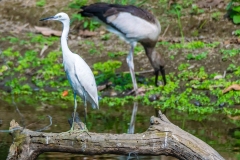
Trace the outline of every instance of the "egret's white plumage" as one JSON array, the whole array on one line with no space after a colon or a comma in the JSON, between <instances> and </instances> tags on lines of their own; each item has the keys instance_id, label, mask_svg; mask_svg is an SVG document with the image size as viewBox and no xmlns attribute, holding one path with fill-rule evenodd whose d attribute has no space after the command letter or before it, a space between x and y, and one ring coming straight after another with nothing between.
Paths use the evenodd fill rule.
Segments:
<instances>
[{"instance_id":1,"label":"egret's white plumage","mask_svg":"<svg viewBox=\"0 0 240 160\"><path fill-rule=\"evenodd\" d=\"M94 76L90 68L87 64L80 56L76 54L71 52L69 48L68 49L67 39L69 31L70 21L69 17L66 13L60 12L62 13L59 13L54 16L42 19L41 20L41 21L48 20L56 20L62 22L63 26L63 30L61 38L61 44L63 57L63 61L64 69L65 71L70 84L73 90L74 96L74 112L75 114L77 108L76 95L78 95L82 98L84 102L86 108L86 103L87 101L91 103L93 109L99 108L98 103L98 99L97 88ZM74 119L76 117L73 117L73 121ZM72 127L74 126L73 124Z\"/></svg>"}]
</instances>

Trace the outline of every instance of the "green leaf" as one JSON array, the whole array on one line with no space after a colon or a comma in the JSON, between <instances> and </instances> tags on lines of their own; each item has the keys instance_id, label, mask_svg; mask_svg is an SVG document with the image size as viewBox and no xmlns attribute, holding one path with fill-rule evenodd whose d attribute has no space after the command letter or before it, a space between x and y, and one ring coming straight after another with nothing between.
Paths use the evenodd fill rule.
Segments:
<instances>
[{"instance_id":1,"label":"green leaf","mask_svg":"<svg viewBox=\"0 0 240 160\"><path fill-rule=\"evenodd\" d=\"M83 25L85 29L86 27L87 29L88 23L89 25L88 21L85 21Z\"/></svg>"},{"instance_id":2,"label":"green leaf","mask_svg":"<svg viewBox=\"0 0 240 160\"><path fill-rule=\"evenodd\" d=\"M239 24L240 22L240 15L234 15L233 17L233 21L235 24Z\"/></svg>"},{"instance_id":3,"label":"green leaf","mask_svg":"<svg viewBox=\"0 0 240 160\"><path fill-rule=\"evenodd\" d=\"M232 8L233 11L240 12L240 6L236 6Z\"/></svg>"}]
</instances>

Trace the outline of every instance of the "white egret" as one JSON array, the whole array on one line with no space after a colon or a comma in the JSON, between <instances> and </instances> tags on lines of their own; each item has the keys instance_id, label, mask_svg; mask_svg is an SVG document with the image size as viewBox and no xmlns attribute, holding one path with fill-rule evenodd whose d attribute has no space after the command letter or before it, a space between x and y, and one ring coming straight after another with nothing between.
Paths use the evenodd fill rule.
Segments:
<instances>
[{"instance_id":1,"label":"white egret","mask_svg":"<svg viewBox=\"0 0 240 160\"><path fill-rule=\"evenodd\" d=\"M53 16L41 19L40 21L50 20L54 20L62 22L63 26L63 31L61 37L61 45L63 57L63 61L64 69L66 73L68 80L72 88L74 95L74 112L73 121L74 121L77 108L77 104L76 95L78 95L83 99L85 107L85 118L86 116L86 101L90 102L92 106L93 109L99 108L98 101L98 97L97 88L94 76L90 68L84 60L77 54L71 52L68 46L67 41L70 25L70 21L69 16L65 13L61 12ZM71 131L73 131L74 126L74 122L71 128Z\"/></svg>"}]
</instances>

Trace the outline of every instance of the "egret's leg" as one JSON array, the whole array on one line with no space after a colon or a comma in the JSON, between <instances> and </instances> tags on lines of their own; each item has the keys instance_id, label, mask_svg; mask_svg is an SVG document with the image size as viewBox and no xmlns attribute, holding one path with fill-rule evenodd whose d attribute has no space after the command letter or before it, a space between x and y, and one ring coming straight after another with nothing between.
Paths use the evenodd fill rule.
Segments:
<instances>
[{"instance_id":1,"label":"egret's leg","mask_svg":"<svg viewBox=\"0 0 240 160\"><path fill-rule=\"evenodd\" d=\"M131 44L131 48L126 60L127 60L127 61L129 68L133 84L134 90L137 96L138 92L138 89L136 80L135 76L134 67L133 58L134 48L135 44Z\"/></svg>"},{"instance_id":2,"label":"egret's leg","mask_svg":"<svg viewBox=\"0 0 240 160\"><path fill-rule=\"evenodd\" d=\"M85 124L87 127L87 107L86 105L84 111L85 109Z\"/></svg>"},{"instance_id":3,"label":"egret's leg","mask_svg":"<svg viewBox=\"0 0 240 160\"><path fill-rule=\"evenodd\" d=\"M85 124L87 127L87 105L86 98L86 94L84 94L84 106L85 118L84 116L85 120Z\"/></svg>"},{"instance_id":4,"label":"egret's leg","mask_svg":"<svg viewBox=\"0 0 240 160\"><path fill-rule=\"evenodd\" d=\"M73 131L74 127L75 113L76 115L77 106L76 93L74 93L74 109L73 122L72 124L71 131Z\"/></svg>"}]
</instances>

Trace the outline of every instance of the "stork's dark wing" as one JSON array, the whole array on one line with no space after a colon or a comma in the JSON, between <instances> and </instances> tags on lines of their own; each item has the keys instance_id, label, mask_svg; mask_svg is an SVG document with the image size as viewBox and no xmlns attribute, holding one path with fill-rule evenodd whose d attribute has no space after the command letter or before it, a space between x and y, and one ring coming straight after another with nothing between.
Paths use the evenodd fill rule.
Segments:
<instances>
[{"instance_id":1,"label":"stork's dark wing","mask_svg":"<svg viewBox=\"0 0 240 160\"><path fill-rule=\"evenodd\" d=\"M145 10L141 8L136 7L132 5L125 5L127 6L116 4L99 3L95 3L88 6L85 6L81 7L81 11L79 12L82 16L91 17L96 17L105 23L108 24L107 19L107 17L118 14L118 13L123 12L127 12L132 14L133 15L143 19L151 23L155 23L156 22L154 17L152 14Z\"/></svg>"}]
</instances>

